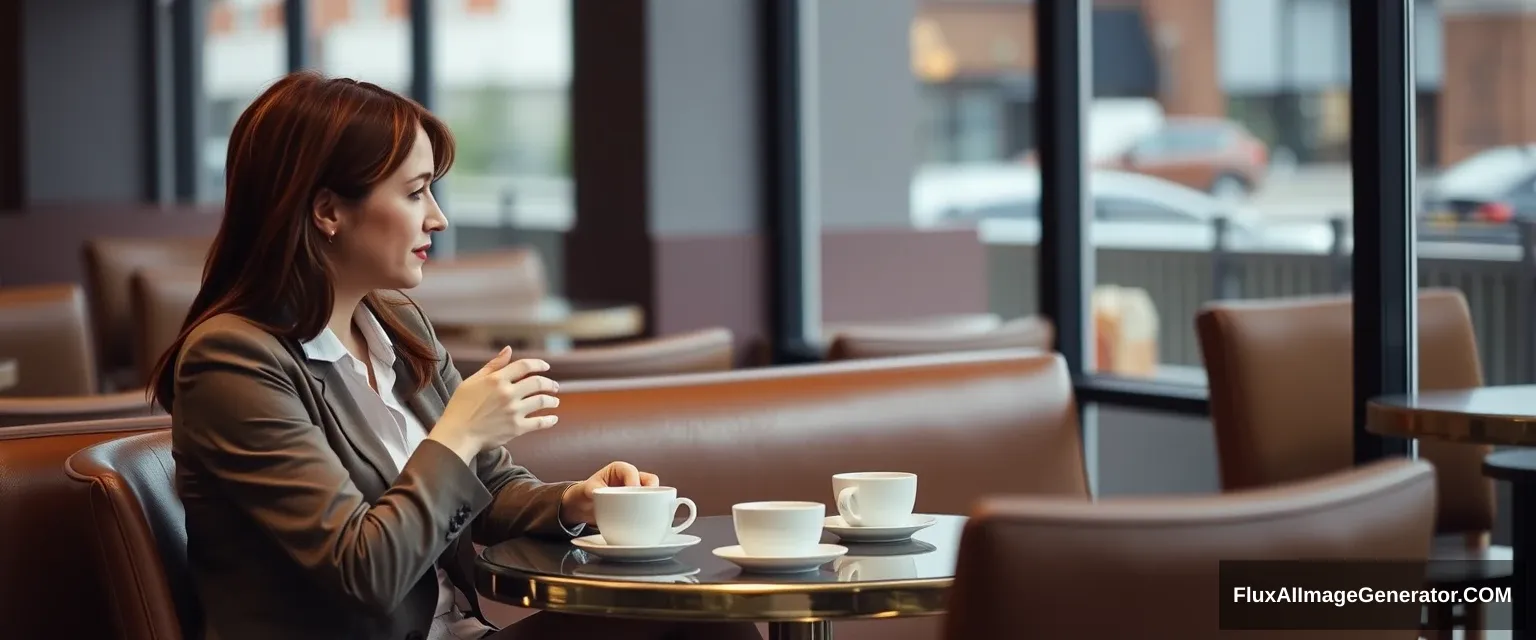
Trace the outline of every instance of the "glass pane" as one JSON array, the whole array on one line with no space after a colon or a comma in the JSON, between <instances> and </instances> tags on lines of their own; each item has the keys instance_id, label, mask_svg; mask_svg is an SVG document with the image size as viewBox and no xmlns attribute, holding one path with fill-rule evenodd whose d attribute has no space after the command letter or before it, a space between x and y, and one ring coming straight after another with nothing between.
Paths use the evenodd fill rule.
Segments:
<instances>
[{"instance_id":1,"label":"glass pane","mask_svg":"<svg viewBox=\"0 0 1536 640\"><path fill-rule=\"evenodd\" d=\"M1530 328L1536 321L1529 284L1534 277L1521 235L1536 219L1536 139L1522 89L1533 79L1528 62L1536 62L1536 52L1529 50L1531 28L1536 28L1536 13L1524 3L1477 3L1477 10L1459 9L1447 3L1420 2L1415 18L1418 80L1417 127L1419 159L1417 223L1418 227L1419 287L1458 289L1468 303L1479 349L1479 360L1486 385L1536 383L1536 351ZM1431 349L1421 349L1420 369L1435 366Z\"/></svg>"},{"instance_id":2,"label":"glass pane","mask_svg":"<svg viewBox=\"0 0 1536 640\"><path fill-rule=\"evenodd\" d=\"M437 3L434 72L437 83L435 111L449 123L459 144L454 169L440 185L451 219L459 228L459 251L471 251L505 243L546 240L558 245L558 235L572 228L574 215L570 160L571 132L569 105L572 57L570 0L445 0ZM518 229L520 233L465 233L466 229L490 231ZM555 255L545 262L557 266Z\"/></svg>"},{"instance_id":3,"label":"glass pane","mask_svg":"<svg viewBox=\"0 0 1536 640\"><path fill-rule=\"evenodd\" d=\"M198 193L206 200L218 201L223 199L225 161L229 135L238 117L255 97L286 70L284 18L283 0L210 0L207 16L207 30L203 44L203 85L207 115L207 134L200 151L202 159Z\"/></svg>"},{"instance_id":4,"label":"glass pane","mask_svg":"<svg viewBox=\"0 0 1536 640\"><path fill-rule=\"evenodd\" d=\"M372 83L403 94L409 94L410 80L409 0L308 0L309 23L308 28L310 64L331 76L347 77Z\"/></svg>"},{"instance_id":5,"label":"glass pane","mask_svg":"<svg viewBox=\"0 0 1536 640\"><path fill-rule=\"evenodd\" d=\"M988 3L938 1L840 0L802 3L816 14L815 46L814 111L806 147L819 174L810 183L812 206L821 220L820 299L823 337L851 327L916 324L933 337L988 332L1010 320L1026 318L1036 313L1035 237L1038 233L1038 174L1028 157L1034 143L1034 6L1026 2ZM1012 227L997 241L986 240L982 219L1026 226L1022 236Z\"/></svg>"},{"instance_id":6,"label":"glass pane","mask_svg":"<svg viewBox=\"0 0 1536 640\"><path fill-rule=\"evenodd\" d=\"M1096 0L1093 4L1093 100L1087 112L1089 187L1094 202L1088 230L1097 278L1090 299L1095 358L1088 366L1097 373L1204 385L1203 363L1193 321L1201 305L1211 300L1273 298L1344 293L1347 261L1330 259L1331 252L1348 250L1348 238L1336 238L1332 220L1346 220L1353 203L1349 159L1349 4L1339 2L1226 0L1139 2Z\"/></svg>"}]
</instances>

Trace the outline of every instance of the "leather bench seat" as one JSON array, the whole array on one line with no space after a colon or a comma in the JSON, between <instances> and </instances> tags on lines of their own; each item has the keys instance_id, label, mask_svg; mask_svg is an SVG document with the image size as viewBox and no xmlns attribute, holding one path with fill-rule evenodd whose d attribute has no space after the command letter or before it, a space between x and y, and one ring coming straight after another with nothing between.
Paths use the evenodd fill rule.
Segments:
<instances>
[{"instance_id":1,"label":"leather bench seat","mask_svg":"<svg viewBox=\"0 0 1536 640\"><path fill-rule=\"evenodd\" d=\"M697 504L700 515L729 515L732 504L758 500L802 500L823 502L836 514L830 476L845 471L907 471L919 474L918 512L966 515L982 496L1001 494L1088 498L1076 409L1066 365L1058 354L1021 349L882 359L675 376L562 383L558 426L514 439L508 446L515 460L546 480L583 478L612 460L625 460L653 473ZM939 638L942 617L850 622L836 624L838 638Z\"/></svg>"}]
</instances>

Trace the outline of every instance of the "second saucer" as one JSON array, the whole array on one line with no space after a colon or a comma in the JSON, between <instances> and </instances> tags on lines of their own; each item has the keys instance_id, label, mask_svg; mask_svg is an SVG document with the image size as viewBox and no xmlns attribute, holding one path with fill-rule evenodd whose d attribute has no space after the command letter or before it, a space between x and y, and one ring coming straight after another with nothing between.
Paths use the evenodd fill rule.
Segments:
<instances>
[{"instance_id":1,"label":"second saucer","mask_svg":"<svg viewBox=\"0 0 1536 640\"><path fill-rule=\"evenodd\" d=\"M674 534L660 544L644 546L621 546L608 544L600 533L571 540L574 546L602 559L615 562L651 562L671 559L682 550L699 543L701 539L696 536L684 534Z\"/></svg>"},{"instance_id":2,"label":"second saucer","mask_svg":"<svg viewBox=\"0 0 1536 640\"><path fill-rule=\"evenodd\" d=\"M913 514L906 525L874 527L864 526L851 526L840 516L832 516L825 518L823 526L829 532L848 542L869 543L883 543L902 542L911 538L913 534L936 523L938 519L931 515Z\"/></svg>"},{"instance_id":3,"label":"second saucer","mask_svg":"<svg viewBox=\"0 0 1536 640\"><path fill-rule=\"evenodd\" d=\"M741 545L732 545L713 549L714 555L731 562L750 572L763 573L796 573L814 570L822 565L846 554L849 550L841 545L831 544L818 544L813 553L802 556L753 556L746 554Z\"/></svg>"}]
</instances>

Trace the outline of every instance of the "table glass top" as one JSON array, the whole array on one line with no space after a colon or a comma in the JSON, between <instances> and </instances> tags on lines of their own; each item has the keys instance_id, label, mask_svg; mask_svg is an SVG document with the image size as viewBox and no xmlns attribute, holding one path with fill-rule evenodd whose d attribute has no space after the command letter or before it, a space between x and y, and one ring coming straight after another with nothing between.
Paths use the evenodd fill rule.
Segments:
<instances>
[{"instance_id":1,"label":"table glass top","mask_svg":"<svg viewBox=\"0 0 1536 640\"><path fill-rule=\"evenodd\" d=\"M1487 417L1520 418L1536 419L1536 385L1486 387L1466 390L1420 392L1416 394L1383 397L1372 402L1379 407L1392 410L1464 414Z\"/></svg>"},{"instance_id":2,"label":"table glass top","mask_svg":"<svg viewBox=\"0 0 1536 640\"><path fill-rule=\"evenodd\" d=\"M811 571L789 574L768 574L744 572L740 567L712 553L717 548L738 544L731 516L700 517L684 534L698 536L702 541L679 552L673 559L658 562L618 563L601 559L566 542L516 539L486 548L480 557L480 567L493 573L640 583L668 583L676 586L689 585L850 585L869 582L920 581L952 578L961 535L966 521L965 517L939 515L935 524L918 532L907 542L875 544L856 544L839 540L834 534L823 531L822 542L846 546L848 553Z\"/></svg>"}]
</instances>

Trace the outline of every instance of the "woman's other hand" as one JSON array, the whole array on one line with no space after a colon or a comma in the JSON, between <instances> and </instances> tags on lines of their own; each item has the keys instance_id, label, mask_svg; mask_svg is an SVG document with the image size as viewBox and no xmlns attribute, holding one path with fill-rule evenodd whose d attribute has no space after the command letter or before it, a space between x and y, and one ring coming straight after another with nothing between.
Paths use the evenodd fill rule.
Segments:
<instances>
[{"instance_id":1,"label":"woman's other hand","mask_svg":"<svg viewBox=\"0 0 1536 640\"><path fill-rule=\"evenodd\" d=\"M659 486L659 477L654 474L641 471L631 463L615 461L609 464L584 481L571 486L562 495L561 520L568 524L584 523L595 524L594 493L597 489L606 487L641 486Z\"/></svg>"},{"instance_id":2,"label":"woman's other hand","mask_svg":"<svg viewBox=\"0 0 1536 640\"><path fill-rule=\"evenodd\" d=\"M511 348L505 348L482 368L461 383L448 403L441 418L428 436L453 450L467 463L482 451L501 446L520 435L554 426L558 420L554 415L532 417L528 414L559 406L557 382L538 374L550 368L543 360L527 359L512 361Z\"/></svg>"}]
</instances>

